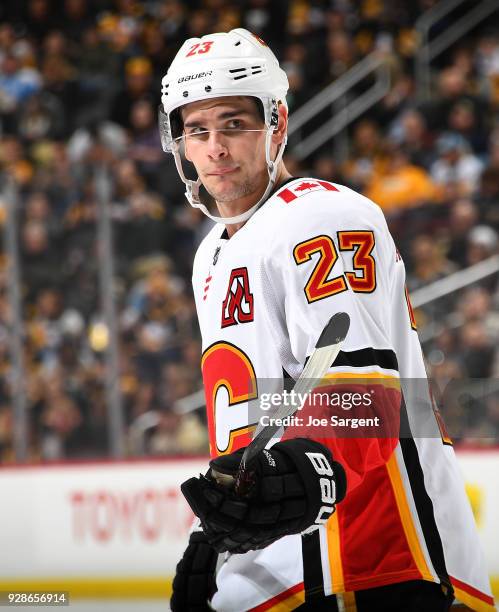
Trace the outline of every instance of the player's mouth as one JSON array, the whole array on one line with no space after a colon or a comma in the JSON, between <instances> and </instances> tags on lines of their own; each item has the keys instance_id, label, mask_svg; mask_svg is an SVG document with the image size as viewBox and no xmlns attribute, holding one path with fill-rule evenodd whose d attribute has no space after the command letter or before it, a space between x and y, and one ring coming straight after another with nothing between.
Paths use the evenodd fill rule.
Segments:
<instances>
[{"instance_id":1,"label":"player's mouth","mask_svg":"<svg viewBox=\"0 0 499 612\"><path fill-rule=\"evenodd\" d=\"M237 170L237 167L226 167L222 168L219 168L209 172L208 175L211 176L221 176L232 173L233 172Z\"/></svg>"}]
</instances>

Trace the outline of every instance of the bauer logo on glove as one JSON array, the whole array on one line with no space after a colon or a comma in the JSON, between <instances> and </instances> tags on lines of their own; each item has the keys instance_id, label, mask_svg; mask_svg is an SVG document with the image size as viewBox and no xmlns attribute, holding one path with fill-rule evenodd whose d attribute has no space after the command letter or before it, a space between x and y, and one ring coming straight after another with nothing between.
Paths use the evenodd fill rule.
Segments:
<instances>
[{"instance_id":1,"label":"bauer logo on glove","mask_svg":"<svg viewBox=\"0 0 499 612\"><path fill-rule=\"evenodd\" d=\"M335 504L344 498L346 491L346 477L343 467L334 460L329 449L316 441L300 438L277 443L271 449L260 452L252 465L253 482L244 497L237 495L233 488L220 484L221 476L227 475L227 483L232 483L237 472L244 449L211 460L208 475L190 479L183 483L181 489L193 511L199 518L208 542L219 552L241 553L263 548L286 535L300 533L325 523L335 511ZM212 477L212 469L217 473L217 481Z\"/></svg>"}]
</instances>

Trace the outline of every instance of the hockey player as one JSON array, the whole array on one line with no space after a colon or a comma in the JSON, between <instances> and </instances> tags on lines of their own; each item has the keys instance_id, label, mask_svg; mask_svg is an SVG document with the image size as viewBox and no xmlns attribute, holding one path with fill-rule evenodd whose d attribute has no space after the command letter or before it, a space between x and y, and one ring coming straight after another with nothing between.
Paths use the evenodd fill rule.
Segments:
<instances>
[{"instance_id":1,"label":"hockey player","mask_svg":"<svg viewBox=\"0 0 499 612\"><path fill-rule=\"evenodd\" d=\"M286 76L266 44L243 28L186 40L162 81L161 135L164 150L173 154L190 203L218 222L199 246L194 262L193 286L203 343L202 365L212 459L209 467L225 475L236 475L243 448L250 442L256 425L247 403L258 396L265 380L297 379L330 315L343 310L350 315L351 327L341 351L327 375L339 387L370 394L369 413L391 419L396 405L398 433L351 437L312 428L290 432L258 456L252 490L243 497L216 482L210 469L206 477L192 478L182 486L202 526L193 530L173 583L172 607L173 611L214 610L229 612L274 610L447 611L454 596L475 610L493 610L493 600L471 513L450 441L446 436L398 435L405 428L411 431L429 420L406 380L427 379L406 287L404 265L377 205L346 187L318 179L290 177L282 160L287 134ZM214 202L210 207L201 192L202 185ZM197 178L187 178L194 168Z\"/></svg>"}]
</instances>

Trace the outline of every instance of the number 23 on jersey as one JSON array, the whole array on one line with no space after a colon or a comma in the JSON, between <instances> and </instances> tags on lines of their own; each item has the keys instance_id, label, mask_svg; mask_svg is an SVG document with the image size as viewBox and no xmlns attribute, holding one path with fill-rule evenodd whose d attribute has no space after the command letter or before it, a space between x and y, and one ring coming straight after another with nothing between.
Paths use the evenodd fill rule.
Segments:
<instances>
[{"instance_id":1,"label":"number 23 on jersey","mask_svg":"<svg viewBox=\"0 0 499 612\"><path fill-rule=\"evenodd\" d=\"M293 250L293 256L296 264L300 265L311 260L313 255L319 255L315 266L304 288L305 295L309 303L332 296L347 290L349 286L354 292L363 293L372 293L376 288L376 266L372 252L375 245L374 235L372 231L358 230L354 231L337 231L339 251L353 251L353 270L329 279L328 277L338 258L338 251L331 237L327 235L319 235L304 241L296 245Z\"/></svg>"}]
</instances>

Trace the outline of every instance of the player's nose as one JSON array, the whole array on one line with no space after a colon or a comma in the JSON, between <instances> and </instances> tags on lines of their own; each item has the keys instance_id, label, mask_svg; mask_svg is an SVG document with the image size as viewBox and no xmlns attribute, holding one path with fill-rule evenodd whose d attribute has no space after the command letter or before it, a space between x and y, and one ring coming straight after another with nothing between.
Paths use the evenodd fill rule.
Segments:
<instances>
[{"instance_id":1,"label":"player's nose","mask_svg":"<svg viewBox=\"0 0 499 612\"><path fill-rule=\"evenodd\" d=\"M209 132L208 141L208 155L214 159L218 159L222 158L226 156L228 152L226 138L222 132L217 130L213 130Z\"/></svg>"}]
</instances>

